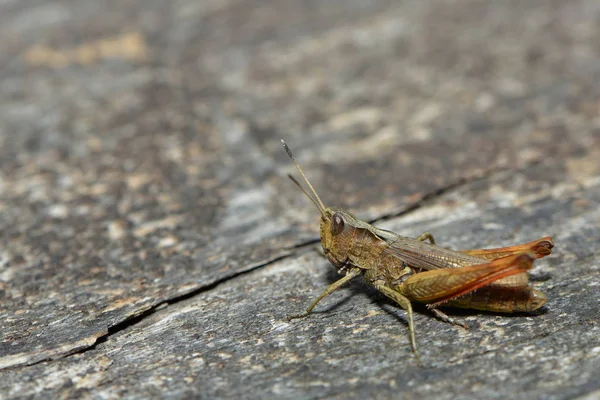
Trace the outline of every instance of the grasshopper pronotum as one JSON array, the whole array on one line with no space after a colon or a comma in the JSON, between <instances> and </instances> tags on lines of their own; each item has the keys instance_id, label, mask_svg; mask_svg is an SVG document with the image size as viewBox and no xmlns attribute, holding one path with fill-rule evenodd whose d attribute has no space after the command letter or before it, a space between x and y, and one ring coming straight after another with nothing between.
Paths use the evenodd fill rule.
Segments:
<instances>
[{"instance_id":1,"label":"grasshopper pronotum","mask_svg":"<svg viewBox=\"0 0 600 400\"><path fill-rule=\"evenodd\" d=\"M304 313L288 317L299 318L307 316L322 299L359 275L368 283L407 311L411 346L419 364L423 364L417 349L413 319L412 302L425 303L432 312L443 321L467 327L439 310L440 305L508 313L534 311L546 304L546 296L529 285L527 270L532 268L533 260L550 254L553 244L551 237L545 237L525 244L493 249L452 250L437 246L432 235L427 232L415 239L401 236L391 231L380 229L358 219L350 213L338 207L326 207L296 161L286 143L282 140L285 150L310 189L310 193L291 175L287 175L317 207L321 213L320 232L322 248L327 258L343 277L326 288L324 292L311 303Z\"/></svg>"}]
</instances>

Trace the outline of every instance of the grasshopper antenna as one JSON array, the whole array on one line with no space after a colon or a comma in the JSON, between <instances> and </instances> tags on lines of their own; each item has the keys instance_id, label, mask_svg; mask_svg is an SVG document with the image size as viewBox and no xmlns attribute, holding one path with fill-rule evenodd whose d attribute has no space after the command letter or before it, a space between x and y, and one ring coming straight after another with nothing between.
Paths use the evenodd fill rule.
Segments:
<instances>
[{"instance_id":1,"label":"grasshopper antenna","mask_svg":"<svg viewBox=\"0 0 600 400\"><path fill-rule=\"evenodd\" d=\"M286 142L282 139L281 141L288 155L310 189L314 197L310 195L294 177L290 173L288 176L301 190L317 207L323 216L326 208L318 195L316 191L308 179L295 159L293 155Z\"/></svg>"},{"instance_id":2,"label":"grasshopper antenna","mask_svg":"<svg viewBox=\"0 0 600 400\"><path fill-rule=\"evenodd\" d=\"M294 177L290 174L288 174L288 176L300 189L317 207L321 213L323 216L324 214L319 203L306 191Z\"/></svg>"}]
</instances>

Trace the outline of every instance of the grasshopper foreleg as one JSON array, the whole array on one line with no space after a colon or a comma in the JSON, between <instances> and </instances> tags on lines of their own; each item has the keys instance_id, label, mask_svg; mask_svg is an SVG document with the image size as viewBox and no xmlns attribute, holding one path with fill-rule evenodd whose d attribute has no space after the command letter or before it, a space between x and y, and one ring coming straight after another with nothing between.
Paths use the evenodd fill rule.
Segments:
<instances>
[{"instance_id":1,"label":"grasshopper foreleg","mask_svg":"<svg viewBox=\"0 0 600 400\"><path fill-rule=\"evenodd\" d=\"M417 349L415 334L414 324L413 319L413 312L412 305L409 299L396 291L382 284L376 284L375 288L401 306L407 312L410 337L411 345L413 351L417 359L419 365L422 366L421 358Z\"/></svg>"},{"instance_id":2,"label":"grasshopper foreleg","mask_svg":"<svg viewBox=\"0 0 600 400\"><path fill-rule=\"evenodd\" d=\"M346 283L352 279L360 274L360 269L350 269L344 277L333 283L328 286L321 295L314 300L306 310L305 312L301 314L291 315L287 317L288 321L292 319L301 318L308 316L312 311L317 304L324 298L334 292Z\"/></svg>"}]
</instances>

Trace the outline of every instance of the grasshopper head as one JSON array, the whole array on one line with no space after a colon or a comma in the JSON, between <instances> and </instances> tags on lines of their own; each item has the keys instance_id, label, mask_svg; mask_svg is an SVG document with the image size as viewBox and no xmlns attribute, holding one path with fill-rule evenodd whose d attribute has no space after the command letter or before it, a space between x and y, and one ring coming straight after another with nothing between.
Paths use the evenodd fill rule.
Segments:
<instances>
[{"instance_id":1,"label":"grasshopper head","mask_svg":"<svg viewBox=\"0 0 600 400\"><path fill-rule=\"evenodd\" d=\"M335 207L331 207L324 210L322 214L320 225L321 244L325 254L329 261L337 268L343 267L348 261L348 254L354 240L354 229L356 219L353 215L342 209Z\"/></svg>"},{"instance_id":2,"label":"grasshopper head","mask_svg":"<svg viewBox=\"0 0 600 400\"><path fill-rule=\"evenodd\" d=\"M326 208L314 188L303 172L286 143L282 140L285 149L288 155L304 179L310 190L310 193L304 189L302 185L291 175L287 175L315 205L319 210L321 214L320 233L322 246L326 256L333 265L338 268L344 267L348 260L349 251L354 240L354 230L357 220L353 215L337 207Z\"/></svg>"}]
</instances>

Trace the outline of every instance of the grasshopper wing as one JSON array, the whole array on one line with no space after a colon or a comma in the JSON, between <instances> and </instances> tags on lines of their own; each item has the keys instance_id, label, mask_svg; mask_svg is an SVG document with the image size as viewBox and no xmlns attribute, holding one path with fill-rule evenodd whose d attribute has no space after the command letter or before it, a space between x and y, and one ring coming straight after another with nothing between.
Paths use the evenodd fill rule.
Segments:
<instances>
[{"instance_id":1,"label":"grasshopper wing","mask_svg":"<svg viewBox=\"0 0 600 400\"><path fill-rule=\"evenodd\" d=\"M485 259L494 259L524 252L532 252L537 258L541 258L551 254L552 249L554 246L553 241L551 237L544 237L527 243L500 248L486 249L480 249L460 250L460 252Z\"/></svg>"},{"instance_id":2,"label":"grasshopper wing","mask_svg":"<svg viewBox=\"0 0 600 400\"><path fill-rule=\"evenodd\" d=\"M386 240L388 246L382 253L382 258L392 257L404 262L413 270L422 271L462 267L481 264L489 260L472 255L456 251L414 239L401 236L391 232L378 229L376 234Z\"/></svg>"}]
</instances>

